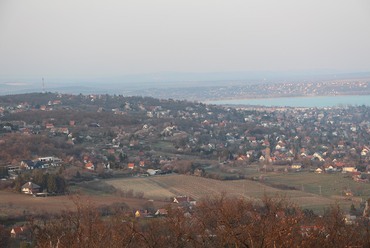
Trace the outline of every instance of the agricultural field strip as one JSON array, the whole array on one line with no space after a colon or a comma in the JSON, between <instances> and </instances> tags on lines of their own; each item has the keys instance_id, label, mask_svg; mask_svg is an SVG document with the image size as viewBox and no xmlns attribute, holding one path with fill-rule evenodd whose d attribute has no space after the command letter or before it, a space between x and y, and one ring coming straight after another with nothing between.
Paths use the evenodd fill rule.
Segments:
<instances>
[{"instance_id":1,"label":"agricultural field strip","mask_svg":"<svg viewBox=\"0 0 370 248\"><path fill-rule=\"evenodd\" d=\"M168 185L164 184L164 183L157 180L155 180L152 178L148 178L148 181L150 181L156 184L160 187L166 189L170 192L174 194L175 195L179 195L180 193L180 192L175 190L174 187L170 187L169 189Z\"/></svg>"},{"instance_id":2,"label":"agricultural field strip","mask_svg":"<svg viewBox=\"0 0 370 248\"><path fill-rule=\"evenodd\" d=\"M211 179L182 175L168 175L164 176L158 176L146 178L117 179L109 180L106 182L120 189L126 190L143 191L146 198L157 198L170 197L176 195L188 195L198 199L213 195L219 195L223 193L230 195L258 198L262 197L265 193L274 195L277 194L285 195L291 199L305 197L306 198L319 197L316 195L300 191L288 190L279 190L259 183L246 180L232 181L220 181Z\"/></svg>"},{"instance_id":3,"label":"agricultural field strip","mask_svg":"<svg viewBox=\"0 0 370 248\"><path fill-rule=\"evenodd\" d=\"M320 186L322 195L330 197L337 196L342 196L345 189L351 189L352 192L359 196L365 196L367 197L370 193L370 185L356 182L349 178L344 178L343 174L325 174L319 175L312 173L298 173L300 174L286 175L270 175L267 180L274 183L282 183L290 185L288 186L293 186L300 190L303 188L305 192L307 192L319 195L320 193Z\"/></svg>"},{"instance_id":4,"label":"agricultural field strip","mask_svg":"<svg viewBox=\"0 0 370 248\"><path fill-rule=\"evenodd\" d=\"M132 178L128 179L118 179L108 180L105 182L111 185L118 189L123 190L132 190L135 192L144 192L144 197L146 198L150 198L161 199L170 197L174 196L172 195L174 194L164 187L152 182L152 181L147 180L147 178Z\"/></svg>"},{"instance_id":5,"label":"agricultural field strip","mask_svg":"<svg viewBox=\"0 0 370 248\"><path fill-rule=\"evenodd\" d=\"M167 178L159 179L165 183L170 187L175 189L176 191L181 192L183 192L179 195L188 195L194 197L194 198L199 199L208 195L216 195L221 193L221 191L219 191L217 186L211 184L213 183L201 180L200 179L195 177L178 175L176 178L177 184L173 179Z\"/></svg>"},{"instance_id":6,"label":"agricultural field strip","mask_svg":"<svg viewBox=\"0 0 370 248\"><path fill-rule=\"evenodd\" d=\"M144 192L144 197L148 199L159 200L167 200L176 195L187 195L199 200L205 197L212 196L216 196L225 193L230 196L242 197L246 197L254 199L261 199L265 193L270 196L282 196L287 198L293 203L305 208L311 208L322 212L324 208L330 205L338 204L343 207L348 208L352 202L341 197L337 198L311 193L307 191L293 190L282 190L268 186L259 182L247 180L227 181L222 181L211 179L185 175L164 175L144 178L110 179L105 181L118 189L125 190L133 189L135 192L140 191ZM291 180L299 182L297 178L291 178Z\"/></svg>"}]
</instances>

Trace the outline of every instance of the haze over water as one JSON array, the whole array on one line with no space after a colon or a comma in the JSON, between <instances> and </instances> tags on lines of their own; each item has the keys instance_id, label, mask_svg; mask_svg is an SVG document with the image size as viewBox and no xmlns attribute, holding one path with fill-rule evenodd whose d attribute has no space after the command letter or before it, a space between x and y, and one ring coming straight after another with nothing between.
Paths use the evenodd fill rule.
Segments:
<instances>
[{"instance_id":1,"label":"haze over water","mask_svg":"<svg viewBox=\"0 0 370 248\"><path fill-rule=\"evenodd\" d=\"M276 98L254 99L239 99L229 100L211 101L206 103L221 105L256 105L272 107L272 106L283 107L317 107L321 108L326 107L331 107L356 106L363 105L370 106L370 95L350 95L346 96L326 96L304 97L286 97Z\"/></svg>"}]
</instances>

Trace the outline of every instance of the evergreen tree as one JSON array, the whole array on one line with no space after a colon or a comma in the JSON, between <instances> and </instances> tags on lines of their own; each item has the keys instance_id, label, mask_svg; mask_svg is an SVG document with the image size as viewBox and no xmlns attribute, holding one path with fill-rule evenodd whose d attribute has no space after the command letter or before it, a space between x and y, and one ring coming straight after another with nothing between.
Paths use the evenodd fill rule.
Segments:
<instances>
[{"instance_id":1,"label":"evergreen tree","mask_svg":"<svg viewBox=\"0 0 370 248\"><path fill-rule=\"evenodd\" d=\"M47 178L47 191L50 192L57 192L57 181L56 176L51 174L51 175L49 174Z\"/></svg>"},{"instance_id":2,"label":"evergreen tree","mask_svg":"<svg viewBox=\"0 0 370 248\"><path fill-rule=\"evenodd\" d=\"M9 176L8 175L8 171L6 166L0 166L0 178L5 177Z\"/></svg>"}]
</instances>

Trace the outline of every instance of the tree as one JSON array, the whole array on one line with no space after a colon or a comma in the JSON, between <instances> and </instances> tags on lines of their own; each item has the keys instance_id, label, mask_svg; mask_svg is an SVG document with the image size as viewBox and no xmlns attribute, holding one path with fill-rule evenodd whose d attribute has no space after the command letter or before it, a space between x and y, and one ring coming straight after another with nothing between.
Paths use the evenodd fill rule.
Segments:
<instances>
[{"instance_id":1,"label":"tree","mask_svg":"<svg viewBox=\"0 0 370 248\"><path fill-rule=\"evenodd\" d=\"M120 153L119 156L120 162L127 162L128 158L128 157L126 153Z\"/></svg>"},{"instance_id":2,"label":"tree","mask_svg":"<svg viewBox=\"0 0 370 248\"><path fill-rule=\"evenodd\" d=\"M357 215L357 210L352 202L350 209L350 211L349 211L351 215Z\"/></svg>"},{"instance_id":3,"label":"tree","mask_svg":"<svg viewBox=\"0 0 370 248\"><path fill-rule=\"evenodd\" d=\"M10 236L10 230L6 229L5 227L0 224L0 247L7 247L9 246Z\"/></svg>"},{"instance_id":4,"label":"tree","mask_svg":"<svg viewBox=\"0 0 370 248\"><path fill-rule=\"evenodd\" d=\"M5 177L9 176L8 175L8 170L6 166L0 166L0 178Z\"/></svg>"},{"instance_id":5,"label":"tree","mask_svg":"<svg viewBox=\"0 0 370 248\"><path fill-rule=\"evenodd\" d=\"M58 175L57 174L56 179L57 191L55 192L60 193L65 193L65 192L67 189L67 185L63 177Z\"/></svg>"},{"instance_id":6,"label":"tree","mask_svg":"<svg viewBox=\"0 0 370 248\"><path fill-rule=\"evenodd\" d=\"M48 174L47 179L47 188L48 192L57 192L58 189L57 184L57 180L56 176L52 174Z\"/></svg>"},{"instance_id":7,"label":"tree","mask_svg":"<svg viewBox=\"0 0 370 248\"><path fill-rule=\"evenodd\" d=\"M100 164L97 164L96 172L97 172L99 176L104 176L105 171L105 167L103 163L98 163Z\"/></svg>"},{"instance_id":8,"label":"tree","mask_svg":"<svg viewBox=\"0 0 370 248\"><path fill-rule=\"evenodd\" d=\"M30 176L29 173L26 173L18 175L14 181L14 190L17 192L21 192L22 187L26 182L30 180Z\"/></svg>"},{"instance_id":9,"label":"tree","mask_svg":"<svg viewBox=\"0 0 370 248\"><path fill-rule=\"evenodd\" d=\"M112 154L108 154L110 155L107 155L107 158L109 162L115 162L116 161L116 157Z\"/></svg>"},{"instance_id":10,"label":"tree","mask_svg":"<svg viewBox=\"0 0 370 248\"><path fill-rule=\"evenodd\" d=\"M72 199L75 204L75 211L69 211L61 214L60 217L56 217L43 224L36 222L31 223L32 225L32 230L35 242L35 247L69 247L74 248L103 247L137 247L141 246L137 243L138 237L137 224L133 221L134 220L124 216L121 211L108 221L103 221L96 208L85 202L81 202L81 198L77 197Z\"/></svg>"},{"instance_id":11,"label":"tree","mask_svg":"<svg viewBox=\"0 0 370 248\"><path fill-rule=\"evenodd\" d=\"M62 213L59 217L52 218L44 223L36 221L31 225L35 239L35 247L134 247L319 247L368 247L370 238L368 220L359 221L357 225L346 225L343 215L337 205L328 209L323 217L307 216L298 208L283 197L264 197L260 202L221 195L219 197L207 198L199 202L195 208L189 210L168 207L168 216L161 218L143 219L134 217L132 212L129 214L119 207L113 211L104 211L104 218L102 218L102 212L77 197L73 199L76 207L75 211Z\"/></svg>"},{"instance_id":12,"label":"tree","mask_svg":"<svg viewBox=\"0 0 370 248\"><path fill-rule=\"evenodd\" d=\"M21 192L21 188L23 184L22 179L21 181L21 177L17 177L14 181L14 190L17 192Z\"/></svg>"},{"instance_id":13,"label":"tree","mask_svg":"<svg viewBox=\"0 0 370 248\"><path fill-rule=\"evenodd\" d=\"M47 184L46 179L47 181L47 179L42 170L38 169L34 169L36 170L33 170L32 174L33 182L41 187L41 190L46 188Z\"/></svg>"},{"instance_id":14,"label":"tree","mask_svg":"<svg viewBox=\"0 0 370 248\"><path fill-rule=\"evenodd\" d=\"M192 169L193 164L192 161L188 160L179 160L181 161L176 161L174 164L173 170L176 172L183 174L190 172Z\"/></svg>"}]
</instances>

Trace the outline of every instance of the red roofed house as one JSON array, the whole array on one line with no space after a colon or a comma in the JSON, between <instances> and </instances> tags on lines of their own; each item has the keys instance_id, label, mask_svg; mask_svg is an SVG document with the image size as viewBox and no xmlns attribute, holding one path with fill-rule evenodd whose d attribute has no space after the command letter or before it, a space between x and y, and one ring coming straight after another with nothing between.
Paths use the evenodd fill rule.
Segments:
<instances>
[{"instance_id":1,"label":"red roofed house","mask_svg":"<svg viewBox=\"0 0 370 248\"><path fill-rule=\"evenodd\" d=\"M135 167L134 163L128 163L128 168L130 169L134 169L134 165Z\"/></svg>"},{"instance_id":2,"label":"red roofed house","mask_svg":"<svg viewBox=\"0 0 370 248\"><path fill-rule=\"evenodd\" d=\"M29 228L25 226L17 226L13 228L12 227L11 233L11 237L14 238L18 238L27 234L29 230Z\"/></svg>"},{"instance_id":3,"label":"red roofed house","mask_svg":"<svg viewBox=\"0 0 370 248\"><path fill-rule=\"evenodd\" d=\"M85 168L90 170L94 170L95 168L94 164L91 162L89 162L85 164Z\"/></svg>"},{"instance_id":4,"label":"red roofed house","mask_svg":"<svg viewBox=\"0 0 370 248\"><path fill-rule=\"evenodd\" d=\"M168 214L168 210L163 208L159 209L158 209L155 214L157 216L169 215Z\"/></svg>"},{"instance_id":5,"label":"red roofed house","mask_svg":"<svg viewBox=\"0 0 370 248\"><path fill-rule=\"evenodd\" d=\"M45 128L49 129L54 128L54 125L51 123L47 123L45 126Z\"/></svg>"}]
</instances>

